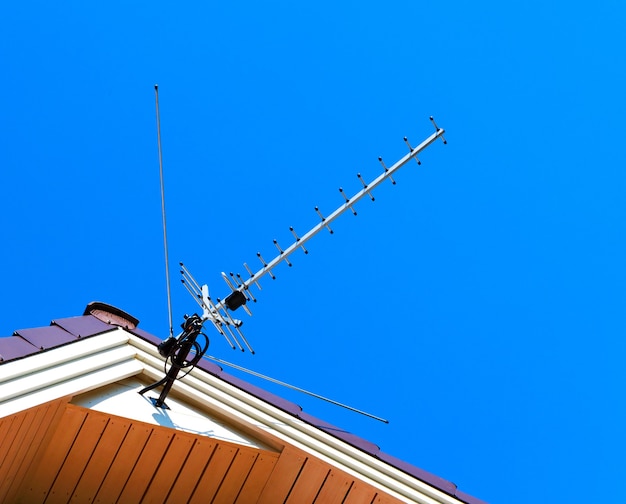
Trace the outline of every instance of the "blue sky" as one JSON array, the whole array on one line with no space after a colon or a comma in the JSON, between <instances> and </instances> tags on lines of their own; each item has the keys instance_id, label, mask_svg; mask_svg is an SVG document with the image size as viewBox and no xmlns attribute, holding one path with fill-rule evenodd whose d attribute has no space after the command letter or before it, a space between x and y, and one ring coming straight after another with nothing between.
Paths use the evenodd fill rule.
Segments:
<instances>
[{"instance_id":1,"label":"blue sky","mask_svg":"<svg viewBox=\"0 0 626 504\"><path fill-rule=\"evenodd\" d=\"M5 3L0 11L0 59L3 63L0 150L0 214L2 239L0 333L48 324L51 319L81 314L87 302L100 299L138 316L144 329L166 337L168 322L164 275L153 85L159 83L175 321L197 308L174 274L179 259L218 297L228 294L219 271L244 273L243 261L258 267L257 250L267 259L274 255L273 238L286 247L290 242L289 225L302 234L319 221L313 206L328 214L343 202L338 187L352 194L360 189L357 171L370 181L380 173L379 155L390 164L405 154L404 135L415 145L432 133L431 114L447 132L448 146L438 142L396 175L397 185L382 184L374 201L361 201L356 218L348 214L309 244L309 255L293 254L293 268L277 267L277 281L266 279L243 329L258 354L231 351L218 334L210 333L212 354L390 419L388 426L268 384L262 385L301 404L305 410L379 444L387 452L454 482L464 491L493 503L624 501L624 438L625 220L626 12L623 2L600 1L585 5L568 2L334 2L204 3L127 2Z\"/></svg>"}]
</instances>

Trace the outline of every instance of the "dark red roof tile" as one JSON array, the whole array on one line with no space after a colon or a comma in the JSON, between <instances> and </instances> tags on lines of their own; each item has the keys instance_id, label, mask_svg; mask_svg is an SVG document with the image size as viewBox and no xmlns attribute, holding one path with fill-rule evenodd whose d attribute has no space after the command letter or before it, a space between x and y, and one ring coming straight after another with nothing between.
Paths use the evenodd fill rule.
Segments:
<instances>
[{"instance_id":1,"label":"dark red roof tile","mask_svg":"<svg viewBox=\"0 0 626 504\"><path fill-rule=\"evenodd\" d=\"M130 329L129 332L155 345L157 345L163 341L159 338L139 328L133 328L135 329Z\"/></svg>"},{"instance_id":2,"label":"dark red roof tile","mask_svg":"<svg viewBox=\"0 0 626 504\"><path fill-rule=\"evenodd\" d=\"M51 326L29 329L21 329L15 332L14 334L21 337L41 350L45 350L54 347L75 341L77 338L72 334L57 326Z\"/></svg>"},{"instance_id":3,"label":"dark red roof tile","mask_svg":"<svg viewBox=\"0 0 626 504\"><path fill-rule=\"evenodd\" d=\"M80 338L96 335L117 328L117 326L108 324L90 315L52 320L52 324L58 326L77 337Z\"/></svg>"},{"instance_id":4,"label":"dark red roof tile","mask_svg":"<svg viewBox=\"0 0 626 504\"><path fill-rule=\"evenodd\" d=\"M0 338L0 362L3 362L27 356L40 351L40 349L18 336L12 336L10 337L6 337Z\"/></svg>"}]
</instances>

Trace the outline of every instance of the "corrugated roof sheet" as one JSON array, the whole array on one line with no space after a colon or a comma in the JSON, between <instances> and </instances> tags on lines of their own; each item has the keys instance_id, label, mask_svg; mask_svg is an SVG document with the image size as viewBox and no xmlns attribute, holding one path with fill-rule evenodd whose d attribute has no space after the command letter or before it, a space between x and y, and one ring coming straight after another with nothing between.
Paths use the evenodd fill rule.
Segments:
<instances>
[{"instance_id":1,"label":"corrugated roof sheet","mask_svg":"<svg viewBox=\"0 0 626 504\"><path fill-rule=\"evenodd\" d=\"M468 504L484 504L484 502L458 490L455 484L381 451L377 445L306 413L296 404L266 391L239 378L224 372L221 367L203 359L198 367L234 386L316 427L424 482ZM18 359L53 348L74 342L80 339L101 334L116 329L117 325L107 322L110 320L102 316L102 303L97 303L98 311L81 316L53 320L50 326L30 329L22 329L15 331L11 337L0 337L0 363ZM159 345L161 339L137 327L125 327L130 332L154 345ZM117 315L124 314L119 308L111 307ZM140 321L125 313L131 321Z\"/></svg>"}]
</instances>

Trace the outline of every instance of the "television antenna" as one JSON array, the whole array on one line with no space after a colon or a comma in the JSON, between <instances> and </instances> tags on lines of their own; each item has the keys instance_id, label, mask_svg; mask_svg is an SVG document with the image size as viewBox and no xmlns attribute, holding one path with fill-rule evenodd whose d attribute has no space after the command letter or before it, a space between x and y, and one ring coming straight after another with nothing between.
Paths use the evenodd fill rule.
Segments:
<instances>
[{"instance_id":1,"label":"television antenna","mask_svg":"<svg viewBox=\"0 0 626 504\"><path fill-rule=\"evenodd\" d=\"M246 279L239 273L220 273L230 291L224 299L210 297L208 284L200 284L183 263L179 263L182 284L202 310L202 314L185 315L181 333L177 337L173 337L171 298L169 274L160 127L158 85L155 85L155 93L163 223L167 289L170 330L169 337L158 346L159 354L165 358L165 377L157 382L142 389L139 393L143 394L162 385L162 391L158 399L150 398L156 407L166 408L165 399L179 373L184 370L189 373L206 353L210 341L202 331L206 322L210 322L231 348L255 353L241 329L243 321L230 314L241 307L249 316L253 315L246 303L257 301L251 290L252 285L261 290L260 279L267 275L274 279L273 269L283 261L291 268L290 256L299 249L308 254L305 244L317 234L325 229L333 234L332 223L340 216L349 210L356 216L355 204L367 196L374 202L373 190L388 179L395 185L394 174L413 159L421 166L418 154L440 138L446 144L444 136L445 130L439 127L431 115L430 119L436 131L414 148L405 136L404 141L410 151L388 168L381 156L378 160L382 166L383 172L367 184L360 173L356 174L363 188L349 198L341 186L339 190L345 201L327 216L323 215L318 206L314 207L320 221L300 237L293 227L289 228L295 240L284 250L274 238L273 242L278 252L270 261L266 261L258 251L256 255L262 265L257 271L253 271L246 263L242 263L248 275ZM208 359L299 391L375 419L387 423L384 419L300 388L293 386L220 359L206 355Z\"/></svg>"}]
</instances>

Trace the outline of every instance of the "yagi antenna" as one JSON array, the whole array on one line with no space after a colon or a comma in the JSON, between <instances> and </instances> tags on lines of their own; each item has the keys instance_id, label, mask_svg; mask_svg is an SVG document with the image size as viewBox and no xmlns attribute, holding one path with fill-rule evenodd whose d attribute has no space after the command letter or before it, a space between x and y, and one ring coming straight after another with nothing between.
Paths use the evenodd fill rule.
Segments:
<instances>
[{"instance_id":1,"label":"yagi antenna","mask_svg":"<svg viewBox=\"0 0 626 504\"><path fill-rule=\"evenodd\" d=\"M417 155L440 137L445 145L444 130L438 126L431 115L430 119L436 131L414 148L405 136L404 140L409 150L406 155L388 168L382 158L378 158L384 172L367 184L359 172L357 176L363 188L350 198L340 187L344 202L326 217L316 205L315 210L321 221L300 237L293 227L289 228L295 239L288 247L283 249L276 240L272 240L279 253L267 262L258 251L257 256L263 267L254 273L246 262L244 266L249 276L245 281L240 274L220 274L231 291L223 300L217 297L214 301L209 294L208 286L199 284L182 262L180 265L181 280L185 288L198 304L202 311L202 315L185 316L181 333L174 339L173 332L166 222L158 92L158 84L155 87L157 127L160 173L162 210L170 332L170 336L159 344L158 351L165 360L165 377L159 381L142 389L140 395L159 386L164 386L158 399L151 399L156 407L168 408L164 401L180 371L190 372L205 354L209 345L208 337L202 332L204 323L209 321L233 349L254 351L241 330L242 322L229 314L242 306L249 315L253 315L245 304L249 301L257 302L250 289L253 283L261 290L260 279L267 274L275 280L273 269L283 261L290 267L289 256L299 248L308 254L305 244L314 236L325 228L333 235L331 224L341 215L348 210L357 215L354 205L366 196L375 201L372 191L387 179L396 184L393 174L413 159L420 165ZM210 356L211 359L332 403L383 422L386 420L338 402Z\"/></svg>"},{"instance_id":2,"label":"yagi antenna","mask_svg":"<svg viewBox=\"0 0 626 504\"><path fill-rule=\"evenodd\" d=\"M383 168L383 173L367 184L359 172L357 176L363 188L350 198L340 186L339 191L344 199L344 203L326 217L316 205L315 210L321 221L300 237L293 227L289 228L295 240L284 250L274 238L273 242L279 253L272 259L267 262L258 251L257 256L263 267L254 273L245 262L244 266L249 276L245 281L240 274L221 274L231 292L222 300L218 298L214 301L209 297L207 285L200 286L181 262L182 281L189 292L203 309L202 321L210 321L233 349L244 350L244 345L250 352L254 352L240 329L242 321L232 318L229 312L234 311L241 307L250 315L252 314L246 304L249 300L256 301L249 288L254 284L261 290L260 279L267 274L275 280L273 270L279 263L283 262L292 267L289 256L299 249L308 254L305 244L314 236L325 228L333 235L332 223L348 209L356 216L355 204L367 195L374 202L373 190L388 179L395 185L394 174L402 167L413 159L420 165L417 155L439 138L446 144L444 136L445 130L439 127L431 115L430 119L436 131L414 148L405 136L404 140L409 150L407 154L388 168L382 158L378 158ZM239 338L244 344L239 343Z\"/></svg>"}]
</instances>

